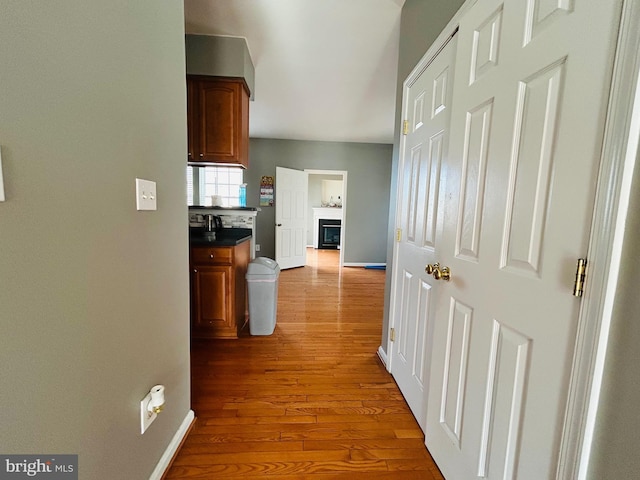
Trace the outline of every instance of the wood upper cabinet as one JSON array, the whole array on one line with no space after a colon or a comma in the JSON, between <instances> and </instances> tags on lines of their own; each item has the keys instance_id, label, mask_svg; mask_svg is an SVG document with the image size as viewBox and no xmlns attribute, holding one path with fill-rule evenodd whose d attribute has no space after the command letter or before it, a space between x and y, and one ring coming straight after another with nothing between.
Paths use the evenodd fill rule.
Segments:
<instances>
[{"instance_id":1,"label":"wood upper cabinet","mask_svg":"<svg viewBox=\"0 0 640 480\"><path fill-rule=\"evenodd\" d=\"M245 277L250 257L250 240L233 247L205 247L197 246L191 248L190 262L191 270L191 333L193 338L237 338L247 319L247 290Z\"/></svg>"},{"instance_id":2,"label":"wood upper cabinet","mask_svg":"<svg viewBox=\"0 0 640 480\"><path fill-rule=\"evenodd\" d=\"M249 92L245 82L242 78L187 76L188 162L196 162L206 164L228 165L248 167L249 122Z\"/></svg>"}]
</instances>

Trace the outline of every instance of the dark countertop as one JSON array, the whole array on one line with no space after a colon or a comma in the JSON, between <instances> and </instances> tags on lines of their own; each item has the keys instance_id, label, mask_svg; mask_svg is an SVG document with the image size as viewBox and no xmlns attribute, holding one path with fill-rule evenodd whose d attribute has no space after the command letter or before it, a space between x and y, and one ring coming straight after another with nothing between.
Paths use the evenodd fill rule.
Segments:
<instances>
[{"instance_id":1,"label":"dark countertop","mask_svg":"<svg viewBox=\"0 0 640 480\"><path fill-rule=\"evenodd\" d=\"M233 206L229 207L213 206L189 206L188 209L191 210L221 210L219 211L234 210L255 211L260 210L256 207L247 207Z\"/></svg>"},{"instance_id":2,"label":"dark countertop","mask_svg":"<svg viewBox=\"0 0 640 480\"><path fill-rule=\"evenodd\" d=\"M205 233L202 227L190 227L189 236L190 246L197 247L218 247L235 246L251 239L253 230L245 228L225 228L220 232L216 233L215 239Z\"/></svg>"}]
</instances>

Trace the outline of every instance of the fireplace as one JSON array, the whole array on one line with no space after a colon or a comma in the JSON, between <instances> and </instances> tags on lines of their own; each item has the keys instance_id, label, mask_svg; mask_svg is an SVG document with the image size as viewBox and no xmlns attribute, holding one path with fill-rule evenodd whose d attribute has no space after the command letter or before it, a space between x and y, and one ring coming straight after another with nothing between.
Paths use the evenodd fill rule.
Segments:
<instances>
[{"instance_id":1,"label":"fireplace","mask_svg":"<svg viewBox=\"0 0 640 480\"><path fill-rule=\"evenodd\" d=\"M336 249L340 248L341 226L341 220L335 219L318 219L318 249Z\"/></svg>"}]
</instances>

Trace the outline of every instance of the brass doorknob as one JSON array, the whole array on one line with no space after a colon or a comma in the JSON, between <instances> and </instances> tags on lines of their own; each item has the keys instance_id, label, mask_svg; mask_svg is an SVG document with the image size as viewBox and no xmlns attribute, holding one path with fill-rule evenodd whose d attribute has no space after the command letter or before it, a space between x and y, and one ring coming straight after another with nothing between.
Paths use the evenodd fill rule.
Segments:
<instances>
[{"instance_id":1,"label":"brass doorknob","mask_svg":"<svg viewBox=\"0 0 640 480\"><path fill-rule=\"evenodd\" d=\"M433 274L435 270L439 268L439 263L435 263L433 264L427 264L426 268L425 266L425 271L428 275L432 275Z\"/></svg>"},{"instance_id":2,"label":"brass doorknob","mask_svg":"<svg viewBox=\"0 0 640 480\"><path fill-rule=\"evenodd\" d=\"M449 267L441 267L439 263L435 263L433 264L428 264L425 268L426 273L433 276L435 280L440 280L449 281L451 277L451 273Z\"/></svg>"},{"instance_id":3,"label":"brass doorknob","mask_svg":"<svg viewBox=\"0 0 640 480\"><path fill-rule=\"evenodd\" d=\"M438 268L434 270L433 275L434 279L439 280L441 279L445 281L449 281L451 277L451 273L449 268L447 267L441 267L443 268Z\"/></svg>"}]
</instances>

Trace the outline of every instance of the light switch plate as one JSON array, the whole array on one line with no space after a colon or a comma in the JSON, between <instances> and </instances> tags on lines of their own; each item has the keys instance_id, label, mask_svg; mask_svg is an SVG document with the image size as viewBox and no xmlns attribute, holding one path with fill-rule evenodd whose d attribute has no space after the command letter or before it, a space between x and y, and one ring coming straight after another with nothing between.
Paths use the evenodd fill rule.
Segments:
<instances>
[{"instance_id":1,"label":"light switch plate","mask_svg":"<svg viewBox=\"0 0 640 480\"><path fill-rule=\"evenodd\" d=\"M1 145L0 147L0 202L4 202L6 198L5 197L4 184L3 179L2 160L1 149Z\"/></svg>"},{"instance_id":2,"label":"light switch plate","mask_svg":"<svg viewBox=\"0 0 640 480\"><path fill-rule=\"evenodd\" d=\"M157 210L156 197L156 183L152 181L136 178L136 206L137 210Z\"/></svg>"}]
</instances>

